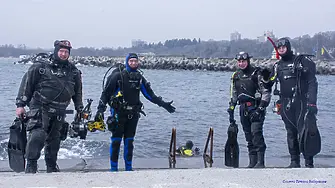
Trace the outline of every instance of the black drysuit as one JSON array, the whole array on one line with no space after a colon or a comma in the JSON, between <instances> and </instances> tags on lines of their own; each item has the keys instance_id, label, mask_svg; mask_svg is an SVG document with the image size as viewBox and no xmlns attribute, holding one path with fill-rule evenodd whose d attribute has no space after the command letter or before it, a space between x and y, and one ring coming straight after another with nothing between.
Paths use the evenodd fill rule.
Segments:
<instances>
[{"instance_id":1,"label":"black drysuit","mask_svg":"<svg viewBox=\"0 0 335 188\"><path fill-rule=\"evenodd\" d=\"M58 63L55 59L45 60L35 62L24 75L20 86L16 100L17 107L22 107L29 106L30 111L28 111L26 115L29 119L26 130L30 132L26 148L27 169L31 164L36 169L36 162L39 158L44 145L45 147L45 159L48 170L51 171L56 167L57 156L60 146L60 132L65 122L66 110L72 99L74 103L76 110L81 110L83 106L82 99L82 88L81 73L72 63Z\"/></svg>"},{"instance_id":2,"label":"black drysuit","mask_svg":"<svg viewBox=\"0 0 335 188\"><path fill-rule=\"evenodd\" d=\"M271 87L266 87L265 81L261 75L261 71L259 68L255 68L250 65L244 70L239 70L233 73L231 80L231 94L230 107L227 112L233 113L234 108L238 103L240 106L240 120L244 131L248 149L249 155L250 160L252 164L248 166L253 167L257 161L257 155L262 155L258 158L264 158L264 153L266 149L266 145L264 140L263 131L263 125L266 111L265 110L269 103L271 99Z\"/></svg>"},{"instance_id":3,"label":"black drysuit","mask_svg":"<svg viewBox=\"0 0 335 188\"><path fill-rule=\"evenodd\" d=\"M307 109L307 104L311 104L316 105L317 101L317 95L318 85L316 77L316 67L314 62L312 62L309 58L303 57L301 61L301 67L295 65L293 60L297 57L292 54L287 54L286 56L276 63L273 67L272 74L270 80L274 81L278 80L280 84L280 101L281 103L280 114L285 125L287 132L287 137L288 149L291 156L291 160L296 162L300 164L300 153L298 139L298 135L302 133L302 129L304 125L304 117L306 113ZM312 163L313 159L313 156L305 156L304 154L304 158ZM300 79L298 79L298 67L301 73Z\"/></svg>"}]
</instances>

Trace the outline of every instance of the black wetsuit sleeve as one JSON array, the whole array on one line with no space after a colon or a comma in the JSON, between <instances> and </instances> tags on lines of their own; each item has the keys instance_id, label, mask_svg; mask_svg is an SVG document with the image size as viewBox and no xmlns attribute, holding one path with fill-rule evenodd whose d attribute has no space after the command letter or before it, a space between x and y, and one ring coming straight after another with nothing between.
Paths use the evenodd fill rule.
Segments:
<instances>
[{"instance_id":1,"label":"black wetsuit sleeve","mask_svg":"<svg viewBox=\"0 0 335 188\"><path fill-rule=\"evenodd\" d=\"M115 91L116 91L117 83L120 77L120 73L119 72L115 72L117 73L112 74L109 76L107 78L106 84L101 94L98 107L97 106L98 111L103 112L106 110L106 104L109 103L112 96Z\"/></svg>"},{"instance_id":2,"label":"black wetsuit sleeve","mask_svg":"<svg viewBox=\"0 0 335 188\"><path fill-rule=\"evenodd\" d=\"M21 82L17 97L16 98L16 106L19 107L25 107L30 101L32 97L35 90L35 87L38 82L40 78L40 74L39 72L42 67L42 64L38 63L36 63L32 65L24 75Z\"/></svg>"},{"instance_id":3,"label":"black wetsuit sleeve","mask_svg":"<svg viewBox=\"0 0 335 188\"><path fill-rule=\"evenodd\" d=\"M77 69L77 74L75 76L75 86L74 88L75 94L72 98L72 99L74 103L75 108L78 112L78 110L82 110L83 106L82 95L82 79L81 74L82 74L80 70Z\"/></svg>"},{"instance_id":4,"label":"black wetsuit sleeve","mask_svg":"<svg viewBox=\"0 0 335 188\"><path fill-rule=\"evenodd\" d=\"M238 100L237 92L236 88L235 77L237 73L238 72L234 72L232 75L231 79L230 92L230 98L229 107L233 110L237 104Z\"/></svg>"},{"instance_id":5,"label":"black wetsuit sleeve","mask_svg":"<svg viewBox=\"0 0 335 188\"><path fill-rule=\"evenodd\" d=\"M150 83L151 82L148 82L142 75L141 91L145 98L147 99L151 102L158 105L158 106L162 106L163 105L163 101L161 97L156 96L156 95L152 89Z\"/></svg>"},{"instance_id":6,"label":"black wetsuit sleeve","mask_svg":"<svg viewBox=\"0 0 335 188\"><path fill-rule=\"evenodd\" d=\"M315 106L317 102L318 84L316 76L316 66L314 62L309 59L306 58L304 61L305 67L307 67L307 85L308 99L307 99L309 104L315 104Z\"/></svg>"}]
</instances>

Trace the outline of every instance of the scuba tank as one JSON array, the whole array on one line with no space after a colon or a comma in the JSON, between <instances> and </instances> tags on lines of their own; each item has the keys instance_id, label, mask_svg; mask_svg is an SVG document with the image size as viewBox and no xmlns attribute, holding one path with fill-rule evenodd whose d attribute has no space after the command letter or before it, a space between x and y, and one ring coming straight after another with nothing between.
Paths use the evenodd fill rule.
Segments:
<instances>
[{"instance_id":1,"label":"scuba tank","mask_svg":"<svg viewBox=\"0 0 335 188\"><path fill-rule=\"evenodd\" d=\"M278 113L276 114L280 115L281 103L280 99L279 99L275 101L272 109L273 113ZM277 95L278 97L280 95L280 91L278 89L278 85L277 87L278 83L278 79L276 79L275 84L275 88L273 92L273 95Z\"/></svg>"},{"instance_id":2,"label":"scuba tank","mask_svg":"<svg viewBox=\"0 0 335 188\"><path fill-rule=\"evenodd\" d=\"M115 65L110 67L106 72L103 78L102 89L103 91L105 87L105 81L107 76L109 72L112 68L115 68L114 70L113 70L111 74L115 73L116 72L121 72L125 69L125 65L120 63L119 63ZM116 68L114 67L118 67Z\"/></svg>"}]
</instances>

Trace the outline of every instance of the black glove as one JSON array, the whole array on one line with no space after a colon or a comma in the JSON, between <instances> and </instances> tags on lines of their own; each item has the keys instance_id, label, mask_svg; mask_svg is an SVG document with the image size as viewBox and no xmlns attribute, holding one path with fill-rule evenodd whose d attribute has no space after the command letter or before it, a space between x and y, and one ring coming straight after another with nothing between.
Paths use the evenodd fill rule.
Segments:
<instances>
[{"instance_id":1,"label":"black glove","mask_svg":"<svg viewBox=\"0 0 335 188\"><path fill-rule=\"evenodd\" d=\"M227 111L229 115L229 122L231 123L235 123L234 114L234 107L232 106L228 108Z\"/></svg>"},{"instance_id":2,"label":"black glove","mask_svg":"<svg viewBox=\"0 0 335 188\"><path fill-rule=\"evenodd\" d=\"M197 146L194 151L195 153L195 155L199 155L200 154L200 150Z\"/></svg>"},{"instance_id":3,"label":"black glove","mask_svg":"<svg viewBox=\"0 0 335 188\"><path fill-rule=\"evenodd\" d=\"M267 68L265 68L261 70L260 73L264 80L264 81L268 81L271 73Z\"/></svg>"},{"instance_id":4,"label":"black glove","mask_svg":"<svg viewBox=\"0 0 335 188\"><path fill-rule=\"evenodd\" d=\"M256 122L261 121L261 120L264 116L264 113L265 109L260 107L257 108L257 109L253 111L250 115L250 119L252 122Z\"/></svg>"},{"instance_id":5,"label":"black glove","mask_svg":"<svg viewBox=\"0 0 335 188\"><path fill-rule=\"evenodd\" d=\"M75 108L76 110L76 116L74 117L78 118L82 115L81 112L82 114L83 106L80 106Z\"/></svg>"},{"instance_id":6,"label":"black glove","mask_svg":"<svg viewBox=\"0 0 335 188\"><path fill-rule=\"evenodd\" d=\"M104 112L100 111L97 111L96 115L95 116L94 121L98 122L102 120L103 122L104 118Z\"/></svg>"},{"instance_id":7,"label":"black glove","mask_svg":"<svg viewBox=\"0 0 335 188\"><path fill-rule=\"evenodd\" d=\"M75 106L75 110L78 112L76 113L80 112L79 113L85 108L81 105L80 105L76 107Z\"/></svg>"},{"instance_id":8,"label":"black glove","mask_svg":"<svg viewBox=\"0 0 335 188\"><path fill-rule=\"evenodd\" d=\"M315 115L317 114L318 110L316 105L314 104L307 104L307 113L311 113Z\"/></svg>"},{"instance_id":9,"label":"black glove","mask_svg":"<svg viewBox=\"0 0 335 188\"><path fill-rule=\"evenodd\" d=\"M164 102L164 100L161 105L164 109L165 109L170 113L174 113L176 108L173 106L172 105L173 101L168 102Z\"/></svg>"}]
</instances>

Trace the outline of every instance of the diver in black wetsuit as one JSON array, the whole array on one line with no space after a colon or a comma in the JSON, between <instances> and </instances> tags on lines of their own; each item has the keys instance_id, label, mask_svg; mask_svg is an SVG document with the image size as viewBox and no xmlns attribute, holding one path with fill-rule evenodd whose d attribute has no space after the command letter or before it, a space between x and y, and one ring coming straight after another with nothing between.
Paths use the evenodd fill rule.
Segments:
<instances>
[{"instance_id":1,"label":"diver in black wetsuit","mask_svg":"<svg viewBox=\"0 0 335 188\"><path fill-rule=\"evenodd\" d=\"M281 107L279 111L287 131L287 138L288 148L291 158L291 162L288 168L300 168L300 151L298 139L299 134L301 138L301 131L304 125L304 118L306 113L317 114L317 95L318 85L316 77L316 65L311 59L304 57L300 58L300 62L297 62L297 56L294 55L291 49L291 42L286 38L282 38L276 41L276 46L281 57L280 61L276 62L273 68L270 80L274 82L278 80L280 84L280 99ZM305 160L305 166L310 168L314 167L313 160L313 156L308 156L303 153ZM301 76L297 77L300 70Z\"/></svg>"},{"instance_id":2,"label":"diver in black wetsuit","mask_svg":"<svg viewBox=\"0 0 335 188\"><path fill-rule=\"evenodd\" d=\"M265 70L261 70L250 65L250 58L249 54L245 52L240 52L236 57L238 64L239 70L233 73L231 80L232 80L231 87L231 100L229 104L228 112L230 117L230 123L235 125L234 112L235 107L239 102L240 108L240 119L248 146L249 158L249 168L264 168L264 158L266 147L263 135L263 125L265 117L266 108L269 104L271 97L271 87L264 87L267 86L264 82L268 82L270 71Z\"/></svg>"},{"instance_id":3,"label":"diver in black wetsuit","mask_svg":"<svg viewBox=\"0 0 335 188\"><path fill-rule=\"evenodd\" d=\"M157 97L151 88L150 83L146 80L138 69L139 65L138 55L134 53L130 53L126 58L125 68L122 71L121 68L114 70L110 76L107 79L106 85L101 95L96 116L95 117L95 121L99 121L104 118L104 113L106 109L106 104L110 105L111 116L108 117L107 122L108 128L112 133L110 149L110 159L111 171L118 171L118 160L121 141L123 136L124 142L124 151L125 171L132 171L133 146L134 138L139 118L142 111L142 104L140 100L140 92L151 102L165 109L170 113L175 112L175 108L171 105L173 101L167 102L163 101L161 97Z\"/></svg>"}]
</instances>

